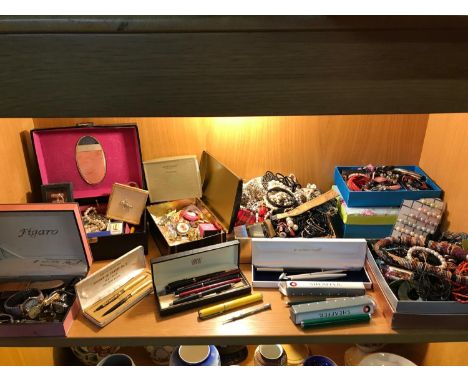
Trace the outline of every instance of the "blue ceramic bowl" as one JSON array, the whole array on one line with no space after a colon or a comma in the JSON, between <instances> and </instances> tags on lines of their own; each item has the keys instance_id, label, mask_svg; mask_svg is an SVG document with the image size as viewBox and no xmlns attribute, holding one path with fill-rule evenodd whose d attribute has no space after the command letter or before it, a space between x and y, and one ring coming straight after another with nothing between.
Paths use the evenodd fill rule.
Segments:
<instances>
[{"instance_id":1,"label":"blue ceramic bowl","mask_svg":"<svg viewBox=\"0 0 468 382\"><path fill-rule=\"evenodd\" d=\"M309 357L304 361L303 366L337 366L335 362L331 359L327 357L319 355L314 355Z\"/></svg>"},{"instance_id":2,"label":"blue ceramic bowl","mask_svg":"<svg viewBox=\"0 0 468 382\"><path fill-rule=\"evenodd\" d=\"M220 366L220 357L219 353L217 349L214 345L207 345L205 346L180 346L176 347L171 356L169 364L171 366Z\"/></svg>"}]
</instances>

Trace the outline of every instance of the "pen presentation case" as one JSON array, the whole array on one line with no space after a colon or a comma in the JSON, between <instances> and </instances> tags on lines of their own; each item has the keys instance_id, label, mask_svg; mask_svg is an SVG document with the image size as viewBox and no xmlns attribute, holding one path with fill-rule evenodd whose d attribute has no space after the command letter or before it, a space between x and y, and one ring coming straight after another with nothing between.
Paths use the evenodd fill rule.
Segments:
<instances>
[{"instance_id":1,"label":"pen presentation case","mask_svg":"<svg viewBox=\"0 0 468 382\"><path fill-rule=\"evenodd\" d=\"M76 284L76 290L84 316L98 326L103 327L129 309L152 291L151 273L147 270L143 247L139 246L125 254ZM138 292L122 304L120 304L131 292L136 290ZM125 291L125 286L129 284L136 280L137 284ZM118 307L108 314L105 314L115 306Z\"/></svg>"},{"instance_id":2,"label":"pen presentation case","mask_svg":"<svg viewBox=\"0 0 468 382\"><path fill-rule=\"evenodd\" d=\"M161 317L192 308L251 293L251 287L248 281L239 268L239 241L230 241L223 243L179 253L160 257L152 260L151 266L154 290L157 303ZM235 279L241 279L230 288L217 294L207 295L195 300L175 305L171 305L175 298L174 293L168 293L166 288L170 283L193 279L198 280L205 275L210 275L221 272L236 273Z\"/></svg>"}]
</instances>

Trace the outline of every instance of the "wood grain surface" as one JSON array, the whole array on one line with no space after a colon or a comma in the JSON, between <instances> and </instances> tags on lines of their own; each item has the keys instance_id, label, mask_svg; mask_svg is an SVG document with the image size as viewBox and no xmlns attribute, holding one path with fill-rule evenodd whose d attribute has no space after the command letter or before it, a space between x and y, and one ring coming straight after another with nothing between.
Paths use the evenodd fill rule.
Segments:
<instances>
[{"instance_id":1,"label":"wood grain surface","mask_svg":"<svg viewBox=\"0 0 468 382\"><path fill-rule=\"evenodd\" d=\"M468 213L467 191L468 187L468 172L467 168L468 158L468 114L434 114L429 117L428 125L420 160L420 164L444 191L444 199L447 204L446 222L445 227L453 231L468 231L467 217Z\"/></svg>"},{"instance_id":2,"label":"wood grain surface","mask_svg":"<svg viewBox=\"0 0 468 382\"><path fill-rule=\"evenodd\" d=\"M468 19L458 18L429 28L423 27L415 20L414 28L385 22L388 28L377 27L363 28L358 26L359 22L348 24L348 28L333 27L332 21L329 29L316 28L312 21L309 29L299 30L284 29L279 21L275 30L255 31L232 28L222 31L130 33L0 33L0 82L3 91L0 106L0 117L112 116L231 116L304 115L459 112L467 112L468 84ZM307 21L298 22L307 29Z\"/></svg>"},{"instance_id":3,"label":"wood grain surface","mask_svg":"<svg viewBox=\"0 0 468 382\"><path fill-rule=\"evenodd\" d=\"M324 190L329 188L333 183L333 169L337 165L396 164L418 164L427 122L428 115L362 115L354 116L255 117L179 118L93 118L55 119L33 119L36 128L47 127L72 126L81 122L91 121L96 124L137 123L139 130L143 159L147 160L166 156L195 154L199 156L203 150L207 150L239 176L245 180L262 175L268 170L285 174L294 173L302 184L315 183Z\"/></svg>"}]
</instances>

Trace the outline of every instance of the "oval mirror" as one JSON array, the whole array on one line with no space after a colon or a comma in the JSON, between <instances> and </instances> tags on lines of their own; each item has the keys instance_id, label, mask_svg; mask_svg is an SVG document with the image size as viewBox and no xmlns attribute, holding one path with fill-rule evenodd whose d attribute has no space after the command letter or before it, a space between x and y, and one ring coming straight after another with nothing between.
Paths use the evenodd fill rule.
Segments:
<instances>
[{"instance_id":1,"label":"oval mirror","mask_svg":"<svg viewBox=\"0 0 468 382\"><path fill-rule=\"evenodd\" d=\"M77 167L81 176L85 182L92 185L100 183L104 178L106 174L106 160L103 148L97 139L91 136L83 136L78 141L76 147L76 161Z\"/></svg>"}]
</instances>

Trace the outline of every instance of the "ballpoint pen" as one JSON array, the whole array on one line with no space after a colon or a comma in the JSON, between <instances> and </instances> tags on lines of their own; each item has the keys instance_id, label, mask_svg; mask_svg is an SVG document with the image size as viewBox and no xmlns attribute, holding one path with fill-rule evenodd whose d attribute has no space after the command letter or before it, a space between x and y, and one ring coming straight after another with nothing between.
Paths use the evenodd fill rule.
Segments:
<instances>
[{"instance_id":1,"label":"ballpoint pen","mask_svg":"<svg viewBox=\"0 0 468 382\"><path fill-rule=\"evenodd\" d=\"M116 310L117 308L121 306L132 297L136 295L142 290L151 285L151 281L148 281L127 295L121 300L104 313L102 316L105 316Z\"/></svg>"},{"instance_id":2,"label":"ballpoint pen","mask_svg":"<svg viewBox=\"0 0 468 382\"><path fill-rule=\"evenodd\" d=\"M132 281L126 286L125 286L118 292L115 295L108 299L100 305L93 311L96 312L102 309L117 299L123 294L138 284L146 278L146 274L145 274L138 277Z\"/></svg>"},{"instance_id":3,"label":"ballpoint pen","mask_svg":"<svg viewBox=\"0 0 468 382\"><path fill-rule=\"evenodd\" d=\"M280 275L279 279L282 280L324 280L342 278L347 276L344 270L327 270L325 271L313 272L309 273L305 273L292 275L287 275L285 271Z\"/></svg>"},{"instance_id":4,"label":"ballpoint pen","mask_svg":"<svg viewBox=\"0 0 468 382\"><path fill-rule=\"evenodd\" d=\"M233 287L234 284L226 284L224 285L223 285L200 292L199 293L191 294L187 296L179 298L170 303L171 306L180 304L198 299L208 295L220 293Z\"/></svg>"},{"instance_id":5,"label":"ballpoint pen","mask_svg":"<svg viewBox=\"0 0 468 382\"><path fill-rule=\"evenodd\" d=\"M260 307L256 308L250 310L242 311L234 315L230 318L223 322L223 324L224 324L238 320L258 313L271 309L271 305L272 304L268 303Z\"/></svg>"},{"instance_id":6,"label":"ballpoint pen","mask_svg":"<svg viewBox=\"0 0 468 382\"><path fill-rule=\"evenodd\" d=\"M239 277L237 278L230 279L213 284L186 291L176 295L180 298L194 294L206 291L223 285L230 284L234 284L239 282L243 279Z\"/></svg>"}]
</instances>

